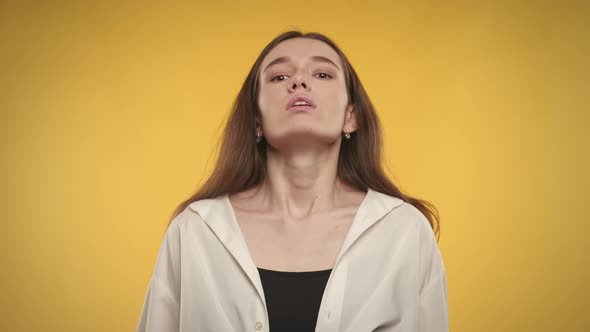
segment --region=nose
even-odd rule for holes
[[[301,74],[297,76],[295,76],[292,81],[288,86],[289,92],[291,92],[295,91],[298,87],[298,86],[303,88],[305,90],[309,90],[309,84],[305,82]]]

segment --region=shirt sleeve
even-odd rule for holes
[[[421,215],[423,228],[421,226],[420,237],[420,254],[419,271],[420,281],[418,323],[420,332],[446,332],[449,330],[448,317],[448,306],[446,276],[445,268],[443,262],[434,234],[430,225],[425,217]]]
[[[137,327],[137,332],[166,332],[179,330],[180,309],[180,237],[178,225],[173,221],[166,232],[161,243],[154,270],[151,277]]]

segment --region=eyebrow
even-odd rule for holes
[[[277,64],[286,63],[290,61],[290,57],[286,56],[284,56],[275,59],[268,64],[264,70],[263,73],[270,67]],[[337,68],[337,70],[341,70],[340,69],[333,61],[326,57],[322,56],[319,56],[315,55],[317,56],[312,56],[311,59],[314,62],[320,62],[327,63],[331,64]]]

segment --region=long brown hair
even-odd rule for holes
[[[256,60],[240,90],[232,106],[222,138],[217,163],[207,181],[193,194],[176,208],[171,218],[170,222],[191,203],[198,200],[236,193],[261,184],[266,175],[266,144],[264,140],[258,145],[255,141],[255,126],[260,115],[257,104],[259,89],[259,69],[264,58],[274,47],[283,41],[293,38],[307,38],[322,41],[336,51],[343,64],[349,103],[353,103],[357,124],[357,130],[351,134],[351,138],[343,141],[340,148],[337,175],[348,185],[366,192],[369,188],[401,199],[417,208],[428,220],[439,241],[440,231],[438,211],[430,202],[403,194],[386,176],[382,167],[382,135],[379,121],[374,108],[359,78],[347,58],[335,43],[324,35],[316,32],[304,33],[297,31],[288,31],[277,36],[266,46]]]

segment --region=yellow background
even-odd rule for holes
[[[139,2],[3,2],[0,6],[0,111],[2,256],[0,331],[134,331],[162,236],[173,208],[201,184],[215,158],[215,143],[230,106],[258,53],[275,35],[292,28],[326,33],[342,47],[360,76],[383,121],[387,158],[394,180],[406,193],[429,200],[438,207],[442,220],[440,246],[447,270],[451,331],[589,331],[589,226],[588,207],[590,133],[589,8],[584,2],[516,1],[415,2],[333,1],[258,2],[244,1],[173,4]]]

